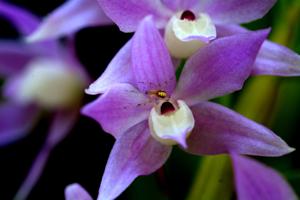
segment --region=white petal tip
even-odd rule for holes
[[[288,149],[288,153],[290,153],[296,150],[295,148],[289,147]]]
[[[93,95],[97,95],[103,93],[103,92],[96,90],[94,90],[94,89],[90,87],[84,90],[86,94]]]

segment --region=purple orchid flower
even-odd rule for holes
[[[164,29],[165,40],[169,50],[172,55],[178,58],[187,57],[193,54],[200,48],[208,44],[215,39],[234,34],[237,34],[248,30],[241,28],[237,23],[246,23],[263,17],[271,8],[275,4],[276,0],[232,0],[228,1],[212,0],[142,0],[138,1],[126,0],[98,0],[101,6],[97,6],[96,0],[70,0],[48,15],[43,22],[27,39],[29,41],[35,41],[58,37],[73,33],[84,27],[99,25],[108,25],[114,22],[119,26],[122,31],[127,32],[135,31],[138,25],[145,16],[152,15],[158,28]],[[253,67],[252,75],[300,76],[300,56],[284,46],[279,45],[266,40],[262,46]],[[129,48],[123,48],[123,54],[131,52]],[[121,72],[116,76],[122,76]]]
[[[44,166],[51,151],[67,134],[73,126],[79,114],[81,99],[83,95],[82,91],[89,81],[87,76],[73,54],[69,52],[56,41],[51,41],[39,43],[26,44],[19,41],[14,41],[2,40],[0,43],[0,73],[5,79],[5,83],[3,87],[3,95],[7,101],[2,102],[0,106],[0,114],[1,118],[0,127],[0,146],[7,145],[26,136],[38,119],[39,115],[43,110],[47,110],[53,115],[53,119],[48,136],[41,150],[37,156],[26,179],[23,183],[16,197],[18,199],[25,199],[41,174]],[[23,36],[30,34],[39,25],[40,21],[29,13],[21,9],[1,1],[0,4],[0,14],[13,23]],[[72,51],[72,47],[70,46],[69,50]]]
[[[232,0],[228,1],[214,0],[156,0],[152,1],[146,0],[137,1],[127,0],[122,1],[118,0],[98,0],[105,13],[119,26],[122,31],[127,32],[135,31],[137,27],[143,18],[149,15],[153,16],[156,23],[157,27],[164,29],[165,41],[172,56],[179,58],[188,57],[207,44],[214,39],[238,33],[246,30],[237,25],[239,23],[246,23],[263,17],[271,8],[275,4],[276,0]],[[262,46],[253,68],[252,75],[300,76],[300,56],[285,47],[269,41],[266,41]]]
[[[276,171],[271,168],[260,163],[250,158],[243,156],[234,154],[230,156],[232,161],[235,186],[236,193],[237,195],[237,199],[246,200],[251,200],[255,199],[260,200],[296,200],[298,199],[296,195],[292,189],[282,176]],[[66,187],[65,192],[65,196],[66,200],[92,200],[92,197],[86,192],[84,188],[78,184],[74,183]]]
[[[241,88],[246,78],[250,75],[253,63],[261,45],[268,33],[266,30],[251,33],[247,33],[222,38],[213,42],[199,51],[188,59],[177,84],[175,76],[175,68],[172,64],[170,56],[164,42],[151,17],[146,17],[141,23],[131,42],[131,56],[122,62],[113,60],[114,65],[126,63],[123,67],[119,66],[120,70],[124,72],[123,77],[126,82],[118,83],[106,88],[104,93],[95,101],[84,107],[82,113],[98,121],[106,132],[110,133],[117,139],[111,153],[103,176],[98,199],[113,199],[126,189],[137,176],[150,174],[161,167],[171,153],[172,145],[178,144],[187,152],[198,155],[209,154],[231,153],[266,156],[279,156],[294,151],[285,142],[268,129],[220,105],[206,101],[209,99],[233,92]],[[109,83],[114,79],[114,73],[106,77]],[[129,48],[126,44],[124,48]]]

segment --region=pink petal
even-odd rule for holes
[[[26,199],[32,189],[35,185],[39,179],[47,162],[49,156],[53,148],[67,135],[74,124],[78,115],[78,111],[66,111],[57,113],[50,128],[50,130],[46,141],[41,150],[35,159],[28,174],[26,178],[19,189],[14,199]]]
[[[86,93],[91,94],[98,94],[103,93],[111,87],[116,84],[121,83],[128,83],[133,84],[133,75],[131,69],[131,40],[125,44],[125,45],[117,54],[112,60],[109,64],[104,72],[95,82],[90,85],[88,89],[86,89]]]
[[[195,127],[192,133],[188,139],[188,152],[195,154],[210,154],[233,153],[253,155],[264,156],[281,156],[295,150],[289,147],[282,139],[275,135],[272,131],[261,125],[256,123],[229,109],[220,105],[213,103],[205,102],[194,106],[191,108],[195,118]]]
[[[67,186],[65,190],[65,199],[68,200],[92,200],[92,198],[85,190],[82,186],[76,183],[74,183],[72,184]]]
[[[180,11],[189,10],[194,11],[192,12],[198,13],[200,4],[200,1],[198,0],[166,0],[162,0],[162,1],[167,7],[176,12]]]
[[[119,84],[112,87],[106,92],[93,102],[85,106],[82,110],[83,114],[92,118],[99,122],[104,130],[112,135],[117,138],[128,129],[138,123],[144,120],[148,117],[150,110],[152,106],[148,103],[148,98],[132,86],[128,84]]]
[[[221,38],[215,41],[206,47],[202,48],[191,57],[189,59],[186,64],[180,77],[178,85],[175,92],[174,97],[178,99],[183,99],[190,104],[194,104],[198,102],[227,94],[233,92],[242,88],[244,82],[250,74],[255,59],[262,43],[266,37],[269,31],[267,30],[240,34],[232,36]]]
[[[286,47],[280,45],[269,41],[265,41],[262,46],[254,65],[254,68],[252,72],[253,75],[266,75],[289,76],[299,76],[300,74],[300,55],[297,54],[291,50]]]
[[[172,13],[171,11],[164,6],[160,0],[137,0],[139,1],[133,0],[98,0],[102,8],[107,15],[109,17],[116,23],[123,32],[132,32],[136,30],[138,26],[142,19],[148,15],[152,15],[156,23],[159,27],[163,27],[166,23],[168,18]]]
[[[132,44],[132,68],[136,83],[139,89],[145,93],[152,90],[162,90],[168,93],[168,94],[172,94],[176,84],[175,73],[171,58],[168,51],[166,46],[159,32],[155,27],[152,20],[152,17],[146,17],[140,25],[138,29],[133,37]]]
[[[216,23],[244,23],[252,21],[258,19],[262,18],[273,6],[277,0],[225,0],[227,1],[221,0],[208,0],[210,1],[205,1],[201,4],[201,8],[202,12],[208,13]]]
[[[80,29],[86,27],[90,26],[103,25],[108,25],[112,24],[111,20],[105,15],[98,4],[96,0],[69,0],[61,6],[56,9],[46,17],[40,25],[31,35],[27,37],[27,41],[31,42],[41,40],[60,37],[68,35],[74,33]]]
[[[102,180],[99,192],[98,200],[114,199],[124,191],[133,181],[137,176],[143,175],[147,175],[154,172],[163,165],[169,156],[171,152],[171,147],[169,146],[163,145],[154,140],[150,134],[148,127],[148,123],[149,122],[145,121],[133,127],[121,136],[115,143],[108,160]]]
[[[244,156],[236,155],[231,155],[234,171],[235,180],[235,184],[237,192],[238,199],[247,200],[254,200],[252,199],[261,200],[296,200],[298,199],[296,195],[285,179],[276,171],[269,167],[252,159],[248,158]]]
[[[30,13],[24,10],[13,5],[9,4],[4,1],[0,1],[0,14],[5,17],[9,19],[10,22],[14,24],[19,31],[24,35],[28,35],[29,34],[38,26],[39,22],[39,20],[34,16]]]
[[[38,113],[36,108],[31,106],[23,106],[11,103],[2,103],[0,106],[0,146],[3,146],[11,143],[26,136],[28,132],[32,127],[35,123],[36,120],[38,116]]]

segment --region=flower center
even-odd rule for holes
[[[179,144],[185,148],[187,147],[186,143],[186,139],[191,132],[194,126],[194,119],[193,115],[191,111],[185,102],[181,100],[176,101],[168,99],[169,100],[163,100],[151,110],[148,121],[151,133],[152,136],[158,141],[164,144],[169,145]]]
[[[43,59],[36,59],[29,63],[26,69],[22,75],[17,96],[18,100],[23,103],[36,103],[41,106],[47,109],[55,109],[68,108],[73,106],[77,106],[81,99],[83,95],[84,82],[79,76],[77,72],[71,68],[65,63],[59,60],[51,60],[41,58]]]
[[[193,12],[189,10],[185,10],[181,15],[180,19],[183,20],[185,19],[190,21],[194,21],[196,18],[195,14]]]

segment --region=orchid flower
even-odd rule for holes
[[[277,0],[231,0],[227,1],[217,0],[142,0],[138,1],[126,0],[98,0],[105,13],[119,26],[122,31],[127,32],[135,31],[137,27],[143,18],[149,15],[153,16],[158,28],[164,29],[164,39],[172,56],[176,58],[186,58],[193,54],[200,48],[210,43],[214,39],[238,33],[246,30],[237,25],[239,23],[246,23],[263,17],[272,7]],[[295,76],[300,76],[300,56],[285,47],[269,41],[265,41],[261,48],[253,68],[252,75],[264,75]]]
[[[249,31],[237,25],[240,23],[246,23],[263,17],[271,8],[275,4],[276,0],[229,0],[225,1],[217,0],[141,0],[137,1],[129,0],[98,0],[100,6],[98,6],[96,0],[69,0],[46,17],[43,22],[31,35],[27,37],[27,41],[35,41],[58,37],[73,33],[83,27],[94,26],[108,25],[114,22],[125,32],[134,32],[144,17],[151,15],[153,16],[157,27],[163,29],[164,37],[165,41],[172,56],[176,58],[184,58],[188,57],[217,38]],[[257,75],[300,76],[300,56],[289,49],[285,47],[266,40],[260,50],[257,58],[254,64],[252,74]],[[125,53],[130,54],[130,48],[124,48]],[[118,76],[123,76],[120,72]]]
[[[41,174],[44,166],[51,151],[62,139],[64,139],[74,124],[79,113],[79,108],[83,94],[83,90],[89,79],[74,56],[70,53],[56,41],[51,41],[40,43],[25,44],[19,41],[14,41],[2,40],[0,43],[0,74],[6,79],[3,88],[3,94],[5,101],[1,102],[0,109],[1,122],[0,123],[0,145],[3,146],[11,143],[26,136],[37,120],[39,115],[42,111],[46,110],[53,115],[53,120],[46,140],[41,150],[37,156],[26,179],[22,185],[16,197],[18,199],[25,199]],[[10,21],[19,31],[23,36],[31,33],[40,23],[38,19],[27,12],[21,9],[1,1],[0,4],[0,14]],[[70,45],[70,52],[72,50]]]
[[[237,155],[234,154],[230,156],[232,161],[233,169],[234,183],[237,196],[237,199],[244,200],[285,200],[287,199],[292,200],[296,200],[298,199],[296,195],[289,185],[281,175],[276,171],[271,168],[252,159],[245,156]],[[65,192],[65,200],[92,200],[92,197],[86,192],[84,188],[78,184],[74,183],[66,187]]]
[[[216,40],[196,53],[188,59],[179,79],[176,84],[175,70],[166,46],[151,17],[146,17],[141,23],[131,42],[131,63],[125,66],[123,77],[127,82],[117,83],[107,88],[105,92],[96,100],[83,108],[82,113],[93,118],[98,121],[106,132],[110,133],[117,139],[111,153],[103,176],[98,199],[113,199],[126,189],[137,176],[150,174],[162,166],[169,156],[173,145],[179,144],[186,151],[196,155],[228,153],[232,153],[265,156],[281,156],[294,150],[270,130],[240,115],[229,109],[217,104],[206,101],[208,100],[235,91],[241,88],[245,79],[251,74],[252,66],[260,47],[268,33],[268,30],[241,34]]]

